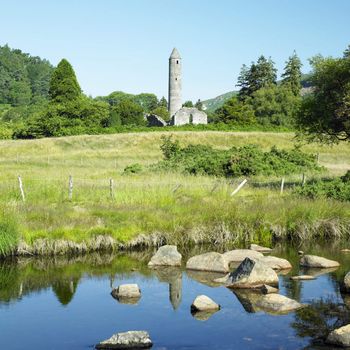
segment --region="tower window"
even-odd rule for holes
[[[176,64],[179,64],[179,61],[177,59]]]
[[[176,81],[179,79],[175,78]]]

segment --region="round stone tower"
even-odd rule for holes
[[[181,92],[182,88],[181,75],[181,58],[179,53],[176,48],[174,48],[169,58],[169,80],[168,103],[168,109],[171,117],[182,107]]]

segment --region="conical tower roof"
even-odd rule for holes
[[[181,59],[181,57],[177,49],[175,47],[172,51],[171,56],[170,54],[170,59]]]

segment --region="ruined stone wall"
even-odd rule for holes
[[[196,125],[201,124],[207,124],[207,117],[206,113],[195,108],[182,107],[182,108],[177,111],[173,117],[171,123],[171,125],[179,125],[192,124]]]

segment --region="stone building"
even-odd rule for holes
[[[170,115],[170,125],[198,124],[207,124],[207,117],[206,112],[200,111],[196,108],[190,108],[182,107],[182,62],[181,57],[177,49],[174,48],[169,58],[169,80],[168,103],[168,108]]]

